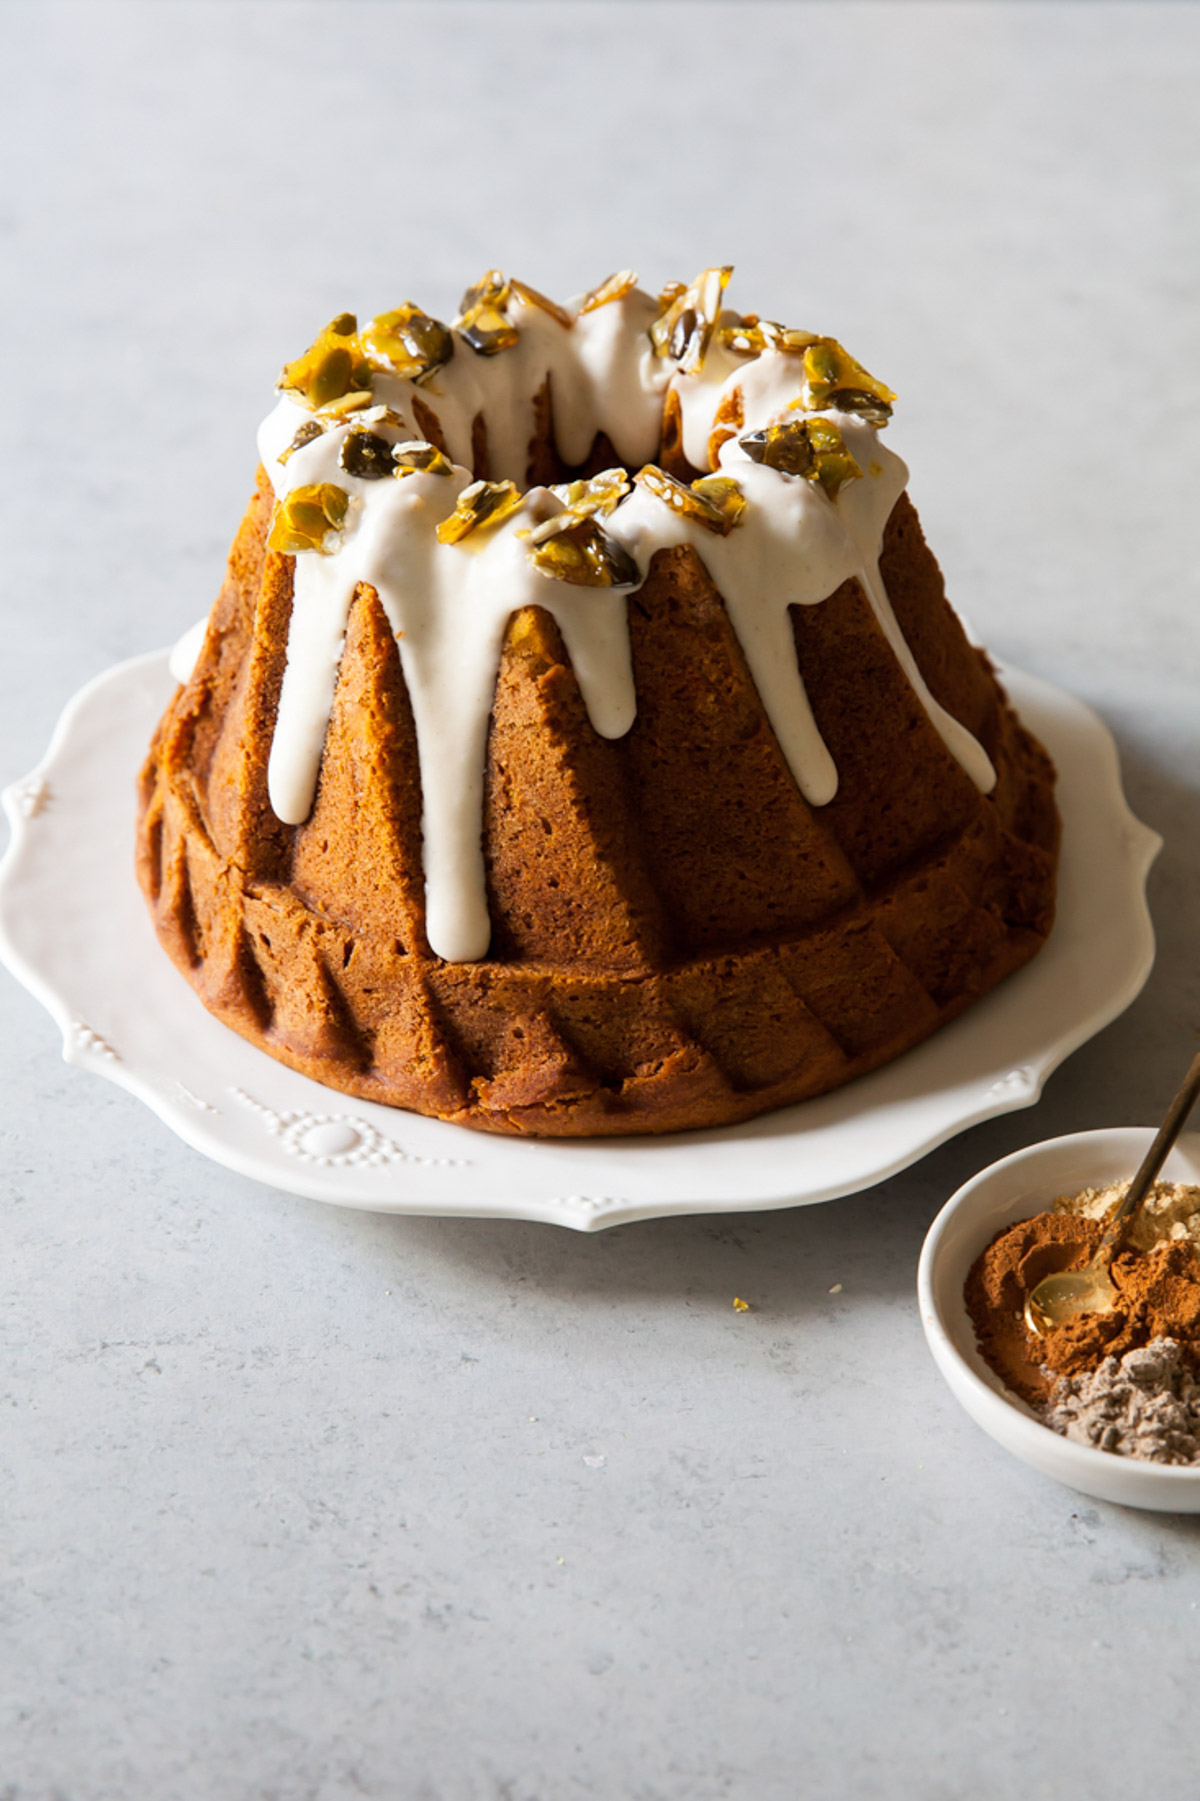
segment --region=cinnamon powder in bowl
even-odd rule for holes
[[[991,1437],[1024,1462],[1077,1490],[1102,1499],[1163,1511],[1200,1512],[1200,1466],[1149,1462],[1080,1444],[1049,1429],[1034,1408],[1044,1404],[1050,1387],[1030,1346],[1022,1344],[1024,1295],[1045,1270],[1036,1267],[1052,1242],[1077,1245],[1080,1264],[1093,1252],[1103,1229],[1100,1221],[1050,1211],[1058,1198],[1129,1181],[1154,1136],[1151,1128],[1110,1128],[1037,1143],[981,1171],[949,1199],[927,1234],[917,1279],[922,1323],[935,1361],[959,1403]],[[1146,1276],[1128,1284],[1122,1323],[1109,1316],[1110,1351],[1128,1334],[1130,1343],[1148,1344],[1155,1329],[1169,1321],[1198,1319],[1191,1302],[1200,1299],[1200,1283],[1190,1262],[1190,1242],[1156,1248]],[[1200,1185],[1200,1135],[1184,1134],[1162,1171],[1165,1181]],[[967,1283],[987,1250],[1007,1241],[978,1279],[990,1316],[983,1354],[966,1296]],[[1080,1334],[1075,1344],[1054,1345],[1054,1354],[1066,1359],[1105,1350],[1084,1336],[1092,1328],[1081,1323],[1061,1331]],[[1009,1387],[988,1357],[1001,1362],[1018,1386]],[[1050,1215],[1056,1223],[1029,1228],[1037,1215]],[[1200,1325],[1192,1325],[1191,1337],[1200,1339]]]
[[[1200,1360],[1200,1266],[1190,1240],[1172,1240],[1148,1251],[1129,1247],[1114,1259],[1110,1275],[1118,1296],[1112,1312],[1085,1314],[1039,1337],[1024,1322],[1025,1299],[1044,1275],[1055,1269],[1081,1267],[1095,1256],[1104,1231],[1103,1221],[1082,1218],[1064,1210],[1040,1213],[1000,1230],[974,1263],[965,1284],[965,1299],[982,1356],[1009,1389],[1034,1405],[1048,1402],[1058,1377],[1090,1374],[1109,1356],[1118,1356],[1166,1338],[1180,1344],[1184,1360],[1195,1368]]]

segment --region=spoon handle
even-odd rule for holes
[[[1158,1175],[1200,1093],[1200,1052],[1192,1062],[1143,1161],[1113,1215],[1094,1261],[1101,1263],[1114,1255],[1120,1243],[1127,1220],[1140,1204]]]

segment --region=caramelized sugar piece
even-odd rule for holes
[[[454,513],[437,525],[438,540],[445,544],[457,543],[482,526],[493,527],[517,511],[523,503],[525,496],[511,481],[496,482],[476,481],[459,494]]]
[[[373,362],[404,380],[420,384],[452,359],[455,349],[453,334],[443,323],[423,312],[408,300],[400,308],[375,316],[362,332],[363,345]]]
[[[345,521],[349,502],[348,492],[331,482],[296,487],[277,502],[267,543],[270,549],[292,554],[310,551],[328,555],[337,548],[337,540]]]
[[[406,434],[412,431],[413,427],[401,414],[386,406],[378,404],[357,412],[353,417],[353,428],[357,431],[370,431],[382,437],[383,427]],[[392,440],[388,439],[389,448],[392,448]]]
[[[718,338],[723,346],[737,353],[751,356],[760,354],[768,348],[768,342],[760,327],[758,316],[751,314],[738,317],[734,320],[721,325],[718,329]]]
[[[660,316],[650,328],[650,336],[657,356],[674,358],[684,374],[694,373],[701,368],[720,318],[723,294],[732,273],[732,265],[702,271],[687,288],[673,295]]]
[[[322,423],[314,419],[308,421],[298,429],[290,444],[280,453],[277,460],[282,465],[286,464],[292,455],[306,444],[321,436],[326,428]]]
[[[580,315],[621,299],[637,285],[637,273],[631,270],[622,270],[611,275],[586,295],[579,308]]]
[[[737,442],[752,460],[790,475],[801,476],[819,485],[834,501],[843,483],[862,476],[861,469],[847,450],[840,430],[830,421],[818,418],[790,420],[742,436]]]
[[[891,416],[895,393],[871,376],[834,338],[819,338],[803,351],[805,394],[802,400],[792,404],[816,411],[832,408],[861,416],[877,427],[885,425]]]
[[[798,373],[803,395],[792,405],[813,412],[832,408],[863,417],[878,429],[887,424],[896,394],[868,373],[835,339],[788,328],[751,314],[719,326],[718,340],[734,353],[755,356],[769,351],[796,356],[802,361]]]
[[[546,312],[565,328],[569,328],[573,322],[573,316],[563,308],[531,286],[513,277],[509,283],[509,290],[525,303]]]
[[[731,477],[719,475],[701,477],[689,486],[679,481],[654,464],[647,464],[635,475],[635,481],[681,516],[693,520],[721,536],[727,536],[739,522],[747,504],[738,483]]]
[[[724,523],[719,525],[705,517],[704,524],[726,536],[739,523],[747,503],[738,481],[726,475],[712,474],[697,478],[687,491],[706,506],[714,509]]]
[[[453,466],[448,456],[431,443],[421,440],[411,440],[393,445],[394,474],[399,478],[418,472],[428,472],[440,475],[450,475]]]
[[[537,544],[561,532],[568,521],[575,522],[596,516],[607,517],[631,487],[627,472],[619,466],[602,471],[592,478],[552,485],[549,491],[564,503],[565,510],[531,531],[529,536],[532,543]]]
[[[354,429],[349,432],[343,441],[339,453],[339,464],[350,475],[366,480],[375,480],[392,477],[394,468],[392,457],[393,446],[389,440],[370,430]]]
[[[728,348],[740,354],[759,355],[771,350],[792,354],[802,354],[809,346],[818,341],[815,334],[782,326],[773,321],[761,319],[758,315],[750,314],[728,322],[719,327],[719,339]]]
[[[591,478],[552,486],[549,491],[565,504],[563,510],[525,534],[529,541],[528,556],[542,574],[578,585],[611,587],[639,585],[641,577],[637,564],[621,544],[604,531],[598,520],[609,515],[631,486],[625,469],[615,466]]]
[[[517,344],[520,335],[503,310],[511,292],[511,285],[500,270],[491,270],[463,295],[455,328],[476,354],[494,355]]]
[[[280,389],[293,395],[312,410],[324,409],[352,394],[364,392],[369,405],[372,371],[357,334],[357,322],[354,314],[346,313],[338,316],[326,326],[303,356],[284,367],[278,385]]]
[[[342,418],[351,414],[371,407],[374,397],[369,389],[353,390],[322,405],[317,410],[321,417],[335,423]]]
[[[531,538],[527,555],[543,575],[576,585],[603,587],[630,587],[640,585],[642,578],[637,563],[621,543],[606,532],[595,517],[575,517],[568,511],[545,523]]]

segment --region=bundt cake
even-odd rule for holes
[[[965,639],[905,491],[906,467],[879,440],[895,397],[834,341],[728,310],[723,268],[650,297],[625,271],[566,309],[495,271],[468,292],[450,328],[407,303],[364,326],[342,314],[281,375],[279,403],[261,428],[259,478],[196,657],[159,726],[141,781],[139,873],[161,941],[212,1013],[276,1058],[338,1090],[495,1132],[550,1135],[654,1133],[727,1124],[831,1089],[908,1050],[1034,955],[1052,925],[1058,827],[1050,759],[1012,713],[984,655]]]

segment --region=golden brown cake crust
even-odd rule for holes
[[[334,1089],[499,1133],[567,1136],[655,1133],[724,1125],[828,1091],[900,1055],[971,1004],[1036,953],[1052,924],[1058,830],[1051,761],[1010,710],[985,657],[965,640],[907,497],[897,503],[885,535],[881,570],[900,625],[932,694],[984,744],[999,774],[993,794],[982,795],[946,750],[896,663],[856,580],[817,606],[792,609],[797,653],[818,725],[840,771],[839,794],[825,808],[801,797],[766,719],[720,597],[692,550],[661,551],[628,606],[639,714],[624,740],[596,736],[552,618],[528,607],[510,621],[489,740],[484,831],[493,940],[487,960],[453,965],[432,955],[424,935],[420,785],[413,720],[395,643],[374,591],[361,587],[353,605],[315,806],[304,826],[281,825],[267,802],[266,765],[282,676],[291,600],[291,559],[264,548],[272,495],[261,472],[195,672],[166,711],[142,775],[137,867],[162,943],[213,1013],[273,1056]]]

